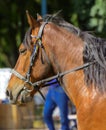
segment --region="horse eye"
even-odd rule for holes
[[[19,54],[24,54],[25,53],[27,49],[20,49],[19,52]]]

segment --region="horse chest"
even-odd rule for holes
[[[100,98],[94,102],[92,101],[89,103],[88,104],[86,100],[86,104],[84,100],[84,102],[82,102],[82,104],[78,110],[77,109],[78,124],[78,130],[106,130],[106,109],[105,111],[106,107],[105,109],[106,103],[106,98]]]

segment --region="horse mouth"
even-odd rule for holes
[[[23,88],[16,94],[18,95],[14,97],[13,95],[14,98],[12,99],[10,99],[10,103],[13,104],[22,104],[32,101],[32,98],[29,91],[26,90],[28,89],[23,89]]]
[[[25,90],[21,90],[18,95],[16,100],[17,100],[18,105],[19,104],[26,103],[32,101],[32,96],[31,98],[30,93]]]

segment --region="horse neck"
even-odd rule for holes
[[[55,74],[69,70],[79,66],[83,64],[83,55],[82,57],[83,51],[83,41],[77,36],[69,32],[62,28],[57,27],[57,26],[52,25],[47,28],[49,29],[46,29],[45,34],[44,42],[46,43],[46,50],[48,51],[47,53],[49,54],[49,58],[53,67]],[[73,101],[75,103],[78,97],[77,97],[80,92],[80,89],[84,89],[82,88],[81,88],[83,84],[83,72],[81,71],[70,74],[68,74],[63,77],[63,85],[66,92]],[[81,77],[82,77],[82,82],[80,86],[79,86],[79,82],[81,82],[77,80]],[[71,93],[68,92],[71,91]]]

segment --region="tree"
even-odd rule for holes
[[[2,1],[2,0],[0,2],[0,67],[13,67],[17,59],[18,55],[18,48],[24,37],[26,30],[28,27],[25,12],[27,9],[36,19],[36,14],[41,12],[41,0],[6,0]],[[62,12],[64,19],[73,24],[81,29],[85,31],[91,31],[95,32],[98,36],[105,37],[106,33],[106,10],[105,12],[106,6],[106,0],[66,0],[68,1],[60,0],[47,0],[48,13],[51,14],[55,13],[60,10],[62,9],[63,10]]]
[[[18,56],[18,47],[24,37],[26,28],[27,28],[26,16],[25,13],[26,9],[30,10],[31,13],[31,8],[33,9],[37,7],[38,9],[38,10],[33,10],[33,14],[34,13],[36,14],[39,9],[39,2],[38,3],[35,1],[32,2],[24,0],[6,0],[4,1],[0,1],[0,7],[1,5],[0,12],[0,20],[1,18],[0,25],[0,58],[0,66],[3,67],[12,67],[14,66]]]

